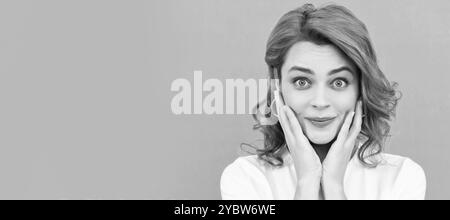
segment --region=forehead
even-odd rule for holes
[[[353,70],[354,73],[356,73],[356,69],[352,62],[348,59],[346,55],[333,45],[318,45],[311,42],[303,41],[295,44],[291,47],[286,55],[284,64],[282,68],[282,72],[288,71],[291,67],[295,66],[299,66],[307,68],[313,70],[317,74],[327,74],[331,70],[344,66],[346,66]]]

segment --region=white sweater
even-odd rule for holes
[[[344,190],[345,194],[348,199],[368,199],[372,200],[379,199],[387,200],[394,199],[415,199],[420,200],[425,198],[426,184],[426,178],[423,169],[416,163],[409,158],[388,154],[379,154],[383,161],[375,168],[367,168],[360,163],[358,157],[354,156],[348,164],[344,179]],[[220,184],[222,199],[227,200],[239,200],[243,199],[252,200],[293,200],[296,188],[296,174],[291,155],[287,151],[283,156],[285,164],[281,168],[277,168],[266,165],[258,159],[256,155],[239,157],[232,163],[225,168],[222,174]]]

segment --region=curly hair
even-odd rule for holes
[[[333,4],[324,6],[316,9],[312,4],[306,4],[296,9],[291,11],[281,17],[271,33],[267,43],[265,61],[268,66],[270,79],[281,79],[281,69],[288,51],[295,43],[302,41],[309,41],[319,45],[328,44],[334,45],[338,49],[357,67],[360,78],[360,91],[363,108],[365,114],[358,140],[364,140],[360,148],[356,152],[359,160],[367,167],[376,167],[380,162],[373,157],[383,152],[383,148],[390,131],[390,122],[395,115],[395,111],[398,101],[401,97],[401,93],[395,88],[399,85],[395,82],[389,82],[378,66],[376,55],[371,43],[368,32],[364,24],[358,19],[345,7]],[[286,149],[285,137],[279,122],[269,125],[261,123],[261,119],[267,118],[267,115],[262,115],[258,112],[268,112],[266,111],[257,111],[252,117],[257,121],[252,129],[261,131],[264,137],[264,149],[257,149],[258,158],[276,167],[283,166],[282,152]],[[269,108],[272,98],[273,85],[269,85],[267,99],[263,102],[257,104],[256,109],[263,108]],[[242,145],[252,146],[244,143]]]

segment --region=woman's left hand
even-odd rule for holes
[[[345,172],[352,153],[354,149],[357,137],[361,130],[362,120],[362,106],[361,101],[358,101],[356,105],[356,111],[348,113],[338,135],[336,140],[331,147],[323,163],[322,183],[325,199],[346,199],[343,186]],[[353,115],[355,117],[352,124]]]

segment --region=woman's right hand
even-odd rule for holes
[[[285,105],[278,90],[277,89],[274,93],[275,100],[277,107],[279,121],[284,133],[287,146],[291,154],[296,172],[297,176],[297,187],[296,198],[314,199],[318,198],[320,187],[320,181],[322,173],[322,165],[320,159],[304,134],[297,118],[289,106]]]

